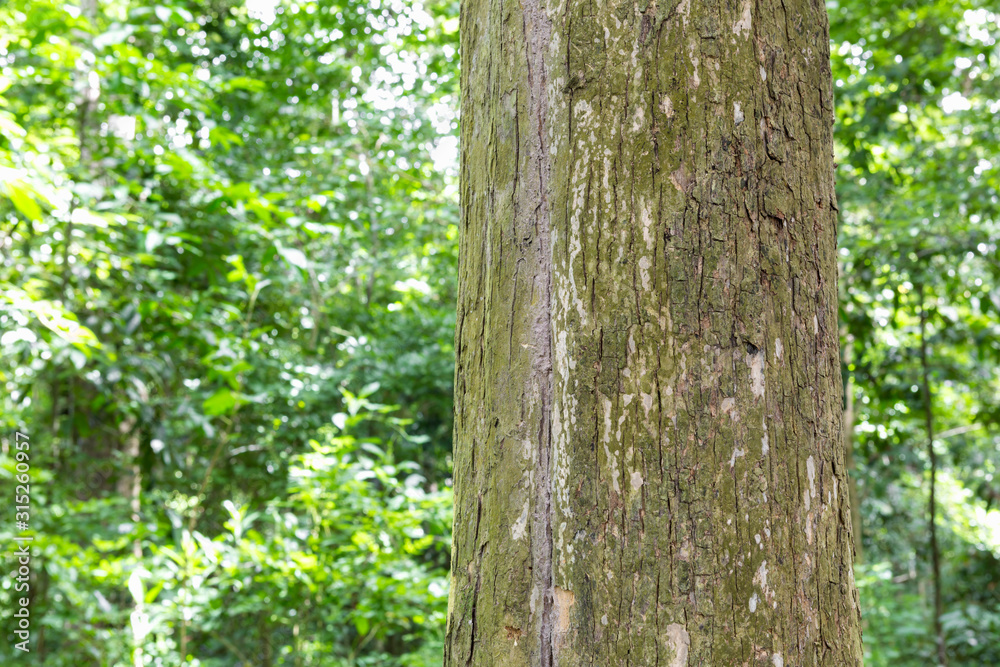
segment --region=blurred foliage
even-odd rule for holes
[[[936,665],[927,503],[929,468],[925,404],[921,394],[920,320],[926,320],[927,371],[937,467],[937,523],[942,560],[943,624],[950,664],[979,665],[1000,664],[1000,478],[1000,252],[1000,44],[1000,7],[987,0],[872,2],[830,0],[831,32],[837,117],[836,127],[840,221],[842,343],[853,417],[854,471],[861,522],[863,563],[856,569],[865,620],[866,665]]]
[[[33,652],[25,657],[2,643],[0,660],[49,665],[438,665],[446,604],[450,524],[451,395],[457,235],[458,0],[191,0],[149,5],[121,0],[7,0],[0,8],[0,374],[3,383],[0,491],[14,495],[14,430],[30,436]],[[1000,664],[1000,429],[1000,229],[1000,12],[989,0],[877,1],[830,0],[841,235],[842,329],[863,550],[857,574],[864,610],[867,665],[934,664],[927,512],[928,467],[919,326],[926,319],[945,605],[943,621],[952,664]],[[14,608],[13,579],[0,581],[0,607]],[[10,545],[14,524],[0,523],[0,541]]]
[[[424,665],[438,660],[447,594],[452,365],[457,233],[455,178],[458,3],[193,1],[150,5],[119,0],[11,0],[0,6],[0,317],[3,428],[31,436],[32,529],[37,535],[32,577],[33,660],[43,665]],[[13,494],[13,453],[4,435],[3,497]],[[12,581],[0,583],[0,606],[14,609]],[[9,545],[14,525],[2,523],[0,540]],[[0,648],[0,663],[15,655],[7,641]]]

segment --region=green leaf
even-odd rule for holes
[[[245,90],[255,92],[263,92],[266,88],[266,84],[261,81],[244,76],[237,76],[230,79],[224,84],[223,89],[226,92],[231,92],[235,90]]]
[[[4,184],[7,194],[18,211],[27,219],[33,221],[39,221],[42,217],[42,211],[29,187],[22,181],[6,181]]]
[[[0,112],[0,132],[9,137],[21,138],[25,137],[27,133],[25,129],[14,120],[14,116],[8,112]]]
[[[76,208],[72,214],[71,219],[74,224],[104,228],[109,227],[109,220],[104,216],[99,215],[87,209],[81,208]]]
[[[145,590],[144,585],[138,570],[133,570],[127,581],[127,586],[132,597],[135,602],[140,603],[145,602]]]
[[[279,254],[291,265],[304,270],[308,268],[308,261],[306,255],[301,251],[295,248],[282,247],[278,246],[277,249]]]
[[[230,412],[236,405],[237,401],[235,396],[229,388],[222,387],[203,402],[203,409],[206,415],[217,416]]]
[[[155,229],[151,229],[147,232],[144,244],[147,253],[151,253],[164,242],[164,235]]]

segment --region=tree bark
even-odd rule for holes
[[[837,323],[836,204],[833,186],[831,88],[825,5],[815,0],[598,4],[573,0],[464,0],[462,8],[462,232],[456,341],[455,516],[451,593],[445,665],[861,665],[860,612],[852,570],[851,516],[842,433],[842,396]]]

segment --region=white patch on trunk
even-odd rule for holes
[[[556,619],[555,630],[557,635],[564,635],[569,631],[570,625],[570,609],[575,603],[575,594],[571,591],[556,586],[554,589],[554,596],[553,605]]]
[[[606,443],[610,442],[612,430],[611,412],[613,407],[611,401],[605,398],[604,401],[605,405],[604,424],[604,435],[603,442]]]
[[[736,125],[741,124],[744,120],[745,117],[739,102],[733,102],[734,112],[734,120]]]
[[[755,612],[759,601],[759,597],[755,591],[749,601],[749,609],[751,613]]]
[[[511,528],[512,537],[515,541],[520,539],[525,536],[529,510],[529,500],[526,499],[523,508],[522,512]]]
[[[738,457],[742,457],[745,455],[745,451],[739,448],[735,448],[733,452],[730,462],[731,469],[735,466],[735,462]]]
[[[690,16],[691,0],[682,0],[677,6],[677,12],[681,15],[683,24],[686,27]]]
[[[610,475],[615,492],[621,494],[620,485],[618,479],[619,474],[618,469],[617,452],[612,453],[607,443],[611,442],[612,432],[613,427],[611,415],[613,405],[610,399],[604,398],[605,405],[604,428],[605,433],[603,439],[605,452],[610,470]],[[620,440],[620,422],[619,427],[618,437]]]
[[[554,550],[560,553],[564,552],[568,555],[568,559],[564,557],[560,559],[560,567],[564,568],[567,560],[571,563],[575,563],[575,556],[573,553],[574,549],[572,544],[567,542],[566,538],[567,522],[564,521],[560,523],[554,542]]]
[[[650,206],[644,202],[641,206],[639,215],[642,228],[643,239],[647,248],[651,251],[655,251],[656,245],[656,221]]]
[[[764,363],[765,359],[763,351],[759,351],[754,354],[748,353],[745,357],[745,362],[750,369],[751,387],[751,391],[755,397],[763,397],[765,388]]]
[[[772,658],[772,663],[774,667],[784,667],[784,664],[782,655],[775,653]]]
[[[743,0],[741,8],[741,17],[733,26],[733,33],[738,36],[747,37],[751,31],[752,15],[752,4],[751,0]]]
[[[522,457],[527,460],[530,460],[532,457],[534,447],[532,441],[529,439],[524,439],[522,443]]]
[[[762,81],[766,81],[767,77],[766,69],[762,66],[760,66],[760,74]]]
[[[806,462],[808,480],[810,489],[809,493],[811,497],[815,498],[817,494],[815,481],[816,475],[816,470],[814,458],[809,456]]]
[[[644,107],[641,105],[636,105],[632,126],[632,131],[637,133],[640,132],[645,124]],[[635,54],[633,54],[633,60],[635,60]]]
[[[554,380],[557,392],[552,411],[550,467],[549,475],[552,495],[553,509],[557,507],[563,516],[572,516],[572,510],[569,503],[569,479],[571,464],[571,458],[569,454],[569,445],[570,433],[576,418],[576,399],[567,382],[559,389],[559,379],[569,377],[570,367],[568,356],[563,357],[556,352],[554,362]]]
[[[813,319],[814,329],[814,333],[817,334],[819,333],[818,323],[818,319],[816,315],[814,315]]]
[[[610,464],[610,475],[615,492],[620,494],[621,490],[618,479],[618,469],[617,454],[613,454],[605,444],[605,452]]]
[[[763,436],[761,440],[762,448],[762,456],[766,456],[769,451],[769,439],[768,430],[766,424],[766,418],[762,418],[762,424],[764,432]]]
[[[776,357],[779,361],[782,357],[783,353],[783,345],[780,338],[775,338],[775,349]]]
[[[768,573],[767,570],[767,562],[765,559],[757,570],[753,580],[753,582],[759,586],[764,595],[766,600],[770,600],[773,596],[773,593],[769,590],[767,580]]]
[[[643,289],[648,291],[650,288],[650,279],[649,268],[651,267],[651,263],[648,257],[643,257],[639,260],[638,264],[640,271],[640,278]]]
[[[643,478],[639,472],[633,472],[630,476],[631,485],[633,490],[638,490],[643,484]]]
[[[684,626],[676,623],[668,625],[666,629],[667,641],[673,654],[669,667],[687,667],[687,662],[690,643],[690,637],[688,632]]]
[[[556,339],[555,352],[557,365],[565,362],[565,365],[571,370],[575,368],[575,361],[568,352],[567,341],[567,332],[562,331],[557,334]]]
[[[667,95],[662,95],[660,103],[660,109],[667,119],[672,118],[674,114],[674,110],[672,102]]]

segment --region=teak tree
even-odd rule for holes
[[[843,441],[837,314],[836,212],[832,135],[833,113],[826,9],[820,0],[769,0],[594,3],[570,0],[464,0],[462,6],[462,232],[457,333],[454,548],[445,665],[674,665],[860,665],[862,658],[859,603],[852,572],[851,516]]]

